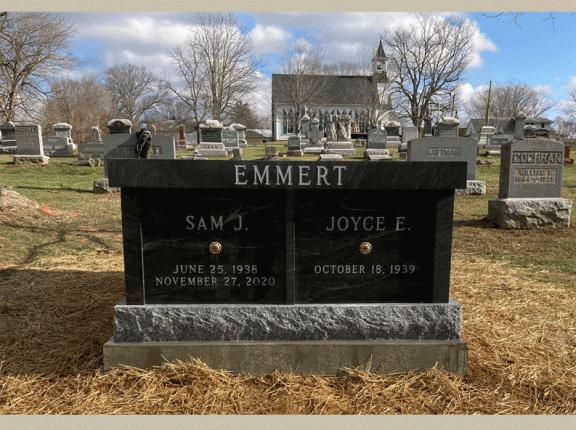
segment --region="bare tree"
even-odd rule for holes
[[[539,117],[556,105],[547,95],[524,83],[512,81],[502,84],[493,83],[490,93],[489,114],[489,118],[511,118],[522,112],[529,117]],[[472,118],[485,118],[488,104],[488,87],[483,90],[472,95],[469,100],[465,108],[468,115]]]
[[[416,15],[417,22],[408,28],[400,28],[386,33],[383,37],[386,51],[390,54],[390,93],[395,110],[400,117],[406,117],[416,126],[420,127],[428,107],[451,94],[471,60],[474,28],[470,22],[455,18],[445,18],[427,13]]]
[[[175,84],[169,76],[164,79],[164,84],[179,101],[186,105],[193,116],[194,121],[198,124],[204,119],[207,113],[206,104],[206,85],[207,77],[205,73],[205,69],[200,58],[200,53],[188,44],[183,47],[177,47],[170,54],[173,62],[176,66],[177,80]],[[201,143],[200,128],[196,126],[197,142]]]
[[[242,99],[257,87],[257,69],[262,63],[255,55],[251,40],[244,33],[238,21],[233,14],[213,13],[202,13],[197,15],[198,24],[193,31],[185,46],[188,52],[188,59],[197,63],[199,74],[203,77],[202,94],[206,110],[213,119],[221,121],[229,112],[235,102]],[[194,52],[194,56],[189,55]]]
[[[562,141],[566,139],[572,139],[576,138],[576,117],[557,116],[551,126],[552,130],[556,135],[555,139]]]
[[[22,116],[30,117],[34,115],[32,108],[46,94],[47,86],[47,80],[62,70],[72,66],[76,63],[75,57],[69,52],[68,40],[73,33],[73,27],[65,18],[47,13],[10,13],[3,14],[0,18],[0,111],[5,120],[14,121],[18,112]]]
[[[143,116],[160,103],[164,95],[160,81],[154,74],[144,66],[137,66],[130,63],[126,63],[112,67],[106,70],[106,87],[113,96],[114,103],[119,114],[123,117],[131,121],[135,128],[141,124]]]
[[[272,105],[276,107],[280,100],[294,113],[289,120],[296,133],[300,131],[300,116],[305,106],[313,111],[317,109],[325,103],[324,97],[327,81],[316,77],[323,74],[323,50],[308,40],[300,38],[290,45],[285,46],[282,50],[282,58],[280,68],[280,73],[272,76],[273,82]]]
[[[560,103],[560,109],[563,114],[569,119],[576,120],[576,87],[571,87],[564,98]]]
[[[77,143],[83,143],[92,139],[91,127],[96,125],[105,130],[106,122],[115,116],[113,97],[96,76],[85,76],[78,80],[67,78],[57,79],[51,83],[49,95],[45,101],[42,124],[44,130],[48,130],[54,123],[65,122],[72,126],[72,138]]]

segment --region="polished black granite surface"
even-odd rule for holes
[[[123,231],[127,304],[218,304],[371,303],[448,303],[454,188],[466,186],[466,162],[427,163],[329,162],[253,162],[154,160],[110,160],[110,184],[122,187]],[[259,184],[247,188],[243,182]],[[188,170],[179,170],[183,164]]]
[[[466,188],[466,176],[462,174],[462,168],[467,166],[466,161],[454,162],[399,162],[385,163],[365,161],[346,162],[330,161],[235,161],[197,160],[198,162],[185,160],[116,159],[106,161],[110,187],[152,188],[195,188],[274,189],[430,189],[457,189]]]

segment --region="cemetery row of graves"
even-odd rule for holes
[[[85,156],[79,147],[63,158],[21,152],[17,134],[23,134],[25,146],[42,146],[39,128],[16,126],[16,153],[0,155],[1,184],[5,202],[0,235],[3,253],[0,278],[10,330],[3,334],[0,404],[5,413],[28,413],[41,404],[45,413],[357,413],[575,413],[576,407],[568,394],[576,382],[573,320],[575,241],[572,213],[576,176],[573,165],[565,165],[565,144],[548,139],[520,137],[497,148],[480,148],[476,139],[457,137],[457,124],[449,118],[425,129],[423,137],[376,127],[364,143],[351,141],[348,117],[337,117],[325,140],[312,120],[302,133],[283,143],[248,145],[240,132],[212,123],[205,126],[199,146],[157,134],[132,133],[127,121],[110,120],[108,133]],[[200,359],[205,364],[177,364],[153,370],[122,369],[122,365],[149,368],[187,355]],[[221,372],[221,368],[259,376],[236,376]],[[73,395],[82,383],[85,402]],[[23,400],[23,389],[39,393]],[[147,387],[130,394],[131,386]]]

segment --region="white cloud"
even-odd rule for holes
[[[545,94],[549,95],[553,94],[554,90],[548,85],[543,85],[539,84],[534,86],[534,90],[539,93],[541,94]]]
[[[265,26],[258,24],[255,26],[248,35],[251,39],[257,53],[266,53],[275,52],[291,38],[292,36],[290,32],[282,28],[275,26]]]
[[[193,30],[194,26],[181,23],[176,23],[169,20],[159,20],[151,18],[139,17],[130,17],[118,22],[96,25],[91,28],[91,36],[102,41],[108,41],[113,40],[117,43],[144,44],[158,44],[168,47],[172,47],[185,42],[191,30]]]

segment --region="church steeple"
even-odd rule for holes
[[[375,56],[372,60],[373,70],[373,77],[376,78],[379,82],[384,83],[387,79],[387,63],[388,59],[385,54],[383,49],[382,40],[380,40],[378,48]]]

